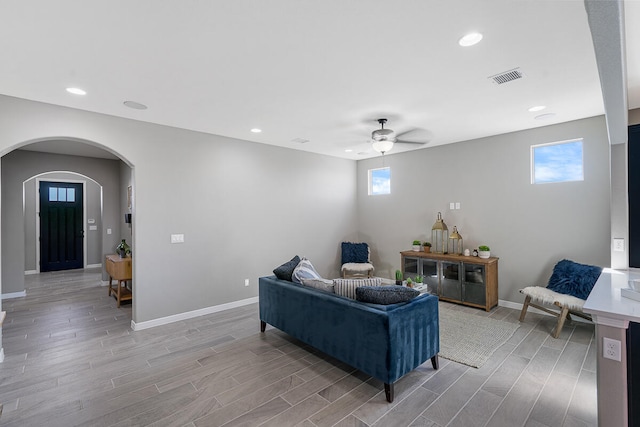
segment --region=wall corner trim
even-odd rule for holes
[[[259,302],[258,296],[241,300],[214,306],[177,314],[160,318],[142,322],[131,321],[131,326],[132,330],[137,331],[180,321],[185,320],[204,315],[210,314],[235,308]]]

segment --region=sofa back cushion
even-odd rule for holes
[[[303,277],[302,282],[303,285],[309,287],[332,293],[334,293],[334,284],[332,280],[328,279],[321,279],[323,278],[317,279],[313,278],[309,279],[304,279]]]
[[[362,286],[379,286],[383,283],[381,278],[367,278],[365,279],[334,279],[334,292],[339,295],[347,297],[352,299],[356,299],[356,288]]]

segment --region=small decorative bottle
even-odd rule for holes
[[[131,253],[130,248],[130,246],[126,243],[125,239],[122,239],[121,243],[117,245],[116,250],[116,251],[121,258],[123,258],[127,257],[127,255]]]

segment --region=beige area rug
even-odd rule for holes
[[[470,314],[462,311],[449,308],[446,304],[439,303],[440,333],[440,351],[439,356],[453,361],[477,368],[481,367],[497,349],[507,341],[515,332],[520,325],[494,319],[480,315]]]

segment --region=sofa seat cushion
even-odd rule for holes
[[[370,303],[387,305],[407,302],[420,295],[420,292],[414,289],[395,285],[388,286],[364,286],[356,288],[356,300],[363,302]]]
[[[334,290],[336,294],[352,299],[356,299],[356,288],[363,286],[379,286],[383,283],[381,278],[367,278],[365,279],[334,279]]]

